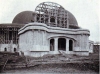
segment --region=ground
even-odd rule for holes
[[[61,54],[51,55],[46,55],[42,57],[37,58],[33,57],[27,57],[28,60],[29,58],[29,62],[27,62],[31,65],[29,66],[28,64],[28,68],[20,68],[8,70],[7,69],[2,73],[80,73],[78,74],[83,73],[91,74],[90,73],[94,74],[98,74],[99,72],[99,56],[96,52],[95,54],[91,54],[88,56],[83,57],[83,56],[70,55],[64,54],[65,55]],[[35,66],[30,66],[33,64]]]

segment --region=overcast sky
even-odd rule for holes
[[[23,11],[34,11],[36,6],[42,2],[50,1],[51,2],[55,2],[59,4],[65,8],[65,9],[69,11],[74,15],[77,20],[78,24],[81,28],[89,29],[90,31],[90,35],[89,39],[93,41],[100,41],[100,35],[99,26],[100,28],[99,24],[100,18],[98,17],[100,14],[99,15],[100,9],[99,11],[100,7],[99,0],[0,0],[0,23],[11,23],[14,17],[19,13]]]

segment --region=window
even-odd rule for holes
[[[4,48],[4,51],[7,51],[7,48]]]
[[[69,40],[69,51],[73,51],[73,41],[71,40]]]
[[[50,20],[51,23],[55,23],[55,18],[53,17],[51,17]]]
[[[14,48],[14,52],[16,52],[16,48]]]

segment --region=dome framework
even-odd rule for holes
[[[56,3],[50,2],[42,2],[44,3],[40,3],[35,9],[35,11],[25,11],[21,12],[15,16],[15,17],[12,22],[12,23],[25,24],[35,22],[43,23],[49,26],[55,27],[66,28],[72,29],[76,29],[80,28],[78,25],[77,21],[73,14],[71,13],[67,10],[66,10],[60,5]]]
[[[38,22],[45,23],[50,26],[57,27],[68,28],[69,27],[68,18],[68,12],[60,5],[56,3],[50,2],[45,2],[41,3],[37,6],[35,10],[37,14],[36,15],[36,21]]]
[[[88,56],[90,52],[91,54],[93,51],[93,44],[92,40],[90,43],[89,39],[90,31],[86,29],[79,28],[76,20],[74,16],[70,12],[66,10],[60,5],[56,3],[50,2],[43,2],[38,5],[35,10],[37,12],[29,11],[24,11],[16,15],[12,22],[13,23],[5,24],[0,24],[0,51],[5,51],[5,48],[7,52],[12,52],[12,53],[17,51],[20,52],[20,51],[24,53],[25,56],[37,57],[41,57],[47,54],[62,54],[60,53],[69,54],[73,54],[83,56]]]

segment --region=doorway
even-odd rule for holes
[[[58,41],[58,50],[61,50],[66,51],[66,39],[64,38],[59,38]]]
[[[69,51],[73,51],[73,41],[71,40],[69,40]]]

